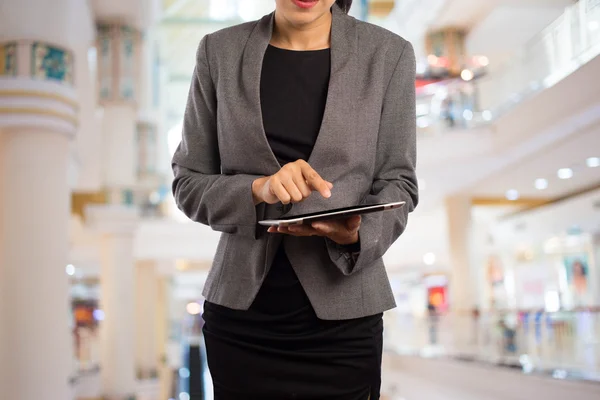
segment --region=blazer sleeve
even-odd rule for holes
[[[359,232],[360,252],[350,252],[347,247],[336,245],[333,241],[327,240],[327,247],[331,259],[346,276],[367,267],[383,256],[392,244],[396,241],[406,228],[408,215],[418,204],[418,186],[415,172],[416,162],[416,110],[415,89],[416,61],[412,45],[407,41],[395,67],[385,94],[379,127],[374,178],[369,195],[364,199],[363,204],[370,204],[403,201],[407,204],[396,210],[364,215]]]
[[[172,159],[172,167],[174,174],[174,180],[172,186],[174,197],[178,208],[193,221],[208,225],[214,230],[257,238],[257,221],[262,207],[254,205],[252,193],[252,182],[261,176],[244,174],[228,175],[222,174],[216,121],[217,103],[215,87],[210,72],[207,54],[207,35],[201,41],[198,48],[195,67],[184,116],[181,142],[176,150]]]

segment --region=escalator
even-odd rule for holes
[[[203,352],[201,351],[200,344],[189,345],[187,362],[190,376],[189,379],[189,390],[190,400],[205,400],[204,367],[204,363],[202,357]]]
[[[204,342],[201,337],[189,338],[182,344],[182,364],[179,370],[173,371],[173,382],[170,399],[181,400],[212,400],[212,384],[206,360],[206,354],[204,346]]]

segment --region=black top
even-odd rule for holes
[[[307,161],[311,153],[318,136],[324,112],[328,90],[330,70],[330,49],[311,51],[295,51],[280,49],[269,45],[264,58],[260,88],[260,93],[263,123],[269,144],[273,152],[281,165],[301,159]]]

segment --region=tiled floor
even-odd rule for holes
[[[518,371],[498,367],[455,361],[392,356],[387,355],[384,360],[382,393],[386,396],[385,400],[529,400],[533,399],[554,400],[585,400],[600,399],[600,384],[568,381],[535,376],[527,376]]]

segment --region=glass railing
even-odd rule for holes
[[[554,85],[600,54],[600,0],[581,0],[566,9],[560,17],[537,35],[503,67],[498,68],[482,79],[468,82],[456,79],[433,85],[419,92],[417,103],[417,123],[420,135],[433,135],[450,131],[480,127],[484,126],[533,95]]]
[[[596,0],[581,0],[567,8],[563,14],[555,21],[532,39],[521,52],[513,57],[505,68],[495,71],[490,77],[478,82],[479,110],[486,110],[496,117],[506,112],[520,102],[537,93],[554,85],[600,54],[600,2]]]
[[[556,378],[600,381],[600,310],[585,310],[574,312],[561,312],[521,311],[455,315],[427,315],[419,317],[411,315],[391,312],[386,315],[386,346],[388,350],[403,354],[420,355],[426,357],[454,357],[520,368],[526,373],[541,373],[548,374]]]

